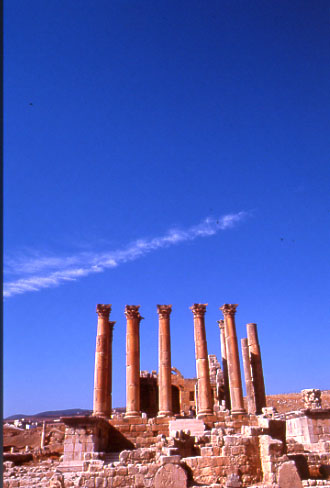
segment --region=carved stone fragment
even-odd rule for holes
[[[183,468],[176,464],[165,464],[159,468],[155,476],[154,485],[155,488],[187,488],[187,475]]]
[[[309,409],[322,408],[321,401],[321,391],[318,389],[305,389],[301,391],[302,397],[304,404],[305,409]]]
[[[280,488],[303,488],[303,485],[294,462],[292,461],[288,461],[281,465],[278,472],[278,481]]]

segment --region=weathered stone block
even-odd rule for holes
[[[148,471],[148,467],[144,465],[142,465],[139,470],[140,474],[146,475]]]
[[[112,487],[115,488],[123,486],[126,486],[123,484],[124,480],[123,478],[119,476],[115,476],[112,481]]]
[[[242,483],[240,479],[239,475],[235,474],[230,474],[227,479],[226,486],[226,488],[240,488],[242,487]]]
[[[211,447],[202,447],[201,450],[201,456],[212,456],[213,454],[213,448]]]
[[[180,462],[181,458],[181,456],[179,455],[173,455],[171,456],[160,456],[160,464],[162,465],[171,463],[173,464],[177,464]]]
[[[221,456],[220,457],[216,457],[216,460],[217,466],[224,466],[229,465],[229,459],[227,457]]]
[[[143,488],[145,487],[144,480],[145,480],[144,475],[140,474],[136,474],[134,478],[134,485],[131,485],[135,488]]]
[[[225,437],[224,435],[224,440],[225,446],[237,446],[241,444],[241,437],[237,435],[226,435]]]
[[[148,469],[148,476],[152,476],[153,479],[154,476],[157,472],[160,466],[158,465],[160,464],[149,464]]]
[[[183,468],[176,464],[165,464],[159,468],[155,476],[154,483],[154,488],[168,488],[169,486],[172,488],[183,488],[187,487],[187,475]]]
[[[127,470],[128,468],[128,475],[134,475],[138,473],[139,472],[139,468],[133,464],[129,464]]]
[[[280,488],[304,488],[300,478],[296,467],[294,461],[288,461],[281,465],[278,471],[278,481]]]
[[[109,477],[114,477],[115,475],[115,470],[116,472],[115,468],[108,468],[110,467],[104,469],[104,471],[105,475]]]

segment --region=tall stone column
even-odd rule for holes
[[[139,312],[139,306],[131,305],[126,305],[125,309],[125,313],[127,321],[126,344],[126,412],[125,417],[137,417],[141,415],[140,408],[140,350],[139,329],[139,325],[142,318]]]
[[[247,409],[249,414],[256,414],[256,400],[251,368],[250,355],[249,353],[248,340],[246,337],[241,340],[241,346],[243,361],[244,374],[246,387],[247,399]]]
[[[225,404],[227,409],[230,410],[231,406],[230,404],[229,381],[228,374],[227,353],[226,346],[225,329],[225,325],[224,320],[221,320],[217,321],[220,331],[221,352],[222,360],[222,366],[224,379],[225,399]]]
[[[159,315],[159,365],[158,382],[159,404],[159,409],[158,416],[172,416],[172,395],[171,372],[171,356],[170,333],[170,314],[172,310],[172,305],[157,305],[157,311]]]
[[[206,415],[213,415],[213,408],[212,395],[210,381],[208,357],[207,345],[205,329],[205,323],[204,318],[207,304],[195,304],[191,307],[194,317],[194,331],[195,345],[196,365],[198,389],[198,417],[202,417]]]
[[[109,417],[111,412],[110,400],[109,377],[109,368],[110,360],[109,355],[110,351],[109,347],[110,343],[109,318],[111,310],[111,305],[98,304],[96,310],[98,316],[97,335],[96,342],[95,363],[94,386],[93,416],[98,416]]]
[[[256,414],[262,413],[262,408],[266,407],[266,398],[264,381],[262,365],[260,349],[258,338],[257,327],[256,323],[248,323],[247,326],[247,337],[250,357],[252,374],[253,381],[256,399]]]
[[[243,413],[245,412],[244,408],[241,376],[237,338],[236,334],[235,317],[236,309],[238,305],[234,304],[225,304],[219,309],[224,313],[225,323],[226,349],[227,353],[229,382],[231,403],[231,412],[234,414]]]
[[[43,421],[42,431],[41,433],[41,437],[40,448],[43,450],[45,447],[46,428],[46,423],[47,422]]]
[[[114,321],[109,321],[108,326],[109,324],[109,376],[108,380],[109,400],[110,414],[111,416],[112,408],[112,347],[113,335],[113,331],[114,325],[117,323]]]

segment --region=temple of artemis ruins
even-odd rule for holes
[[[235,316],[237,305],[226,304],[220,308],[225,319],[218,321],[220,332],[222,359],[222,371],[219,363],[212,382],[210,376],[210,358],[208,354],[205,327],[206,304],[194,304],[191,308],[193,315],[197,379],[189,383],[190,389],[193,383],[194,388],[189,390],[189,402],[183,400],[187,391],[185,385],[176,386],[176,376],[172,373],[170,334],[170,317],[172,305],[157,305],[159,321],[159,346],[158,377],[155,382],[149,381],[150,389],[145,379],[151,379],[150,375],[140,376],[140,347],[139,326],[142,319],[137,305],[126,305],[125,312],[127,322],[126,339],[126,418],[141,417],[141,401],[146,405],[146,409],[159,417],[168,417],[182,412],[187,415],[189,407],[195,407],[198,419],[211,416],[224,405],[233,414],[245,414],[237,337],[235,323]],[[98,304],[97,308],[98,320],[96,344],[93,415],[107,418],[111,417],[112,401],[112,342],[114,322],[109,321],[111,306]],[[256,324],[250,322],[247,326],[247,338],[242,340],[242,349],[247,395],[247,410],[249,414],[259,414],[266,405],[266,400],[260,350]],[[179,392],[179,409],[173,405],[173,397]],[[155,384],[157,384],[157,394],[153,395]],[[157,406],[152,404],[157,398]]]
[[[171,487],[178,488],[192,486],[220,488],[225,487],[301,488],[307,486],[330,486],[330,409],[322,409],[319,389],[302,390],[306,409],[279,415],[275,409],[267,407],[260,348],[256,323],[247,323],[247,337],[240,340],[246,391],[246,401],[243,396],[239,351],[235,321],[238,304],[224,304],[220,309],[224,317],[218,321],[221,350],[221,366],[215,356],[208,354],[205,327],[206,304],[195,304],[191,307],[194,330],[196,378],[185,379],[171,363],[170,321],[172,305],[157,305],[159,328],[158,357],[158,373],[140,371],[140,323],[142,318],[139,305],[126,305],[125,310],[126,322],[126,410],[124,414],[112,413],[112,339],[115,322],[110,321],[111,305],[98,304],[96,310],[98,314],[95,360],[93,415],[82,417],[62,417],[66,427],[62,472],[74,473],[66,478],[78,483],[73,486],[104,487]]]

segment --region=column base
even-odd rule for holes
[[[231,410],[231,412],[230,412],[232,415],[245,414],[247,413],[245,409],[242,409],[238,410]]]
[[[136,411],[132,411],[130,412],[126,412],[124,416],[124,418],[134,418],[141,417],[141,412]]]
[[[171,417],[173,416],[173,412],[169,411],[160,411],[159,413],[158,411],[157,417]]]
[[[111,414],[111,412],[103,413],[105,412],[94,412],[93,411],[92,416],[95,417],[110,418]]]
[[[199,411],[196,417],[198,419],[200,419],[206,416],[210,416],[214,415],[213,411],[208,410],[206,411]]]

